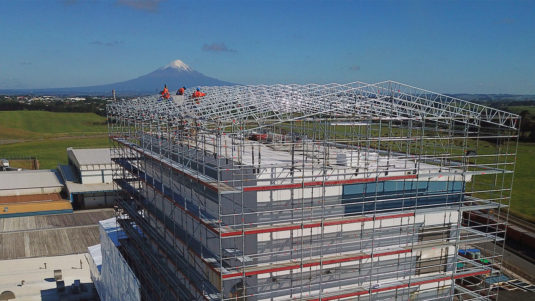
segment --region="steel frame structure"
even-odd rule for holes
[[[200,87],[207,95],[201,98],[178,96],[165,100],[152,96],[113,102],[107,108],[113,160],[121,167],[113,177],[120,191],[118,221],[129,237],[123,252],[142,282],[142,295],[148,300],[424,300],[488,300],[497,292],[480,284],[483,276],[500,274],[506,218],[510,201],[518,137],[519,119],[517,115],[392,81],[371,84],[356,82],[347,84],[273,85]],[[458,250],[473,247],[485,248],[483,253],[489,264],[459,256]],[[484,224],[471,221],[471,213],[492,216]]]

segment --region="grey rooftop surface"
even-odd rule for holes
[[[108,208],[106,209],[100,209],[77,211],[73,213],[64,214],[31,216],[7,218],[0,219],[0,234],[8,232],[28,231],[70,227],[93,225],[97,226],[100,220],[110,219],[114,214],[113,209]]]
[[[63,186],[62,181],[60,176],[56,170],[27,170],[23,171],[4,171],[0,172],[0,190],[25,189],[29,188],[52,187],[59,187]]]
[[[100,209],[83,211],[67,214],[40,216],[18,217],[0,219],[0,260],[35,257],[65,255],[70,254],[87,253],[87,247],[100,243],[99,234],[99,220],[111,218],[114,213],[113,209]]]
[[[42,257],[76,254],[87,252],[87,247],[95,244],[99,242],[99,231],[98,226],[82,226],[76,227],[50,229],[18,232],[13,232],[0,234],[0,240],[3,241],[0,252],[0,260],[23,258]]]
[[[72,152],[77,162],[81,167],[81,165],[104,164],[112,164],[110,153],[110,149],[108,148],[81,149],[67,148],[68,152]]]
[[[12,300],[36,301],[77,300],[98,300],[98,298],[93,290],[89,267],[86,258],[87,254],[75,254],[62,256],[29,258],[0,261],[0,292],[8,290],[13,292],[17,298]],[[65,292],[61,293],[57,292],[54,277],[54,270],[61,269],[62,279],[65,284]],[[75,280],[79,280],[82,284],[83,288],[81,292],[72,295],[71,286]],[[82,268],[80,268],[80,262],[82,262]],[[21,280],[25,283],[21,286]],[[46,268],[43,266],[46,262]]]

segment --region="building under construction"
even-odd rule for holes
[[[109,131],[113,142],[112,159],[121,167],[113,177],[122,194],[118,200],[117,222],[126,234],[121,240],[120,250],[139,282],[141,298],[147,300],[487,300],[497,293],[481,284],[486,277],[499,275],[506,221],[510,200],[520,118],[513,114],[391,81],[373,84],[361,83],[314,85],[277,85],[201,87],[206,96],[199,98],[176,96],[168,100],[155,96],[114,102],[108,105]],[[485,225],[470,222],[471,212],[490,217]],[[466,256],[467,248],[481,250],[480,258]]]

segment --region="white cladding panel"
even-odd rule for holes
[[[112,183],[113,179],[112,178],[113,173],[111,169],[103,169],[101,170],[81,170],[81,180],[82,184],[89,184],[108,183]]]
[[[100,232],[102,259],[102,264],[100,277],[95,277],[99,280],[94,283],[101,300],[106,301],[124,300],[129,301],[141,300],[140,290],[140,286],[137,279],[127,263],[117,248],[118,238],[121,234],[122,230],[113,226],[115,219],[113,218],[100,222]]]
[[[371,221],[356,223],[351,223],[340,225],[324,226],[324,233],[334,233],[342,231],[355,231],[363,229],[367,229],[397,226],[410,224],[415,222],[424,226],[428,226],[448,224],[456,224],[458,219],[459,214],[457,211],[449,210],[444,210],[440,212],[433,212],[416,214],[416,217],[410,217],[394,218],[375,221]],[[279,239],[290,238],[290,230],[277,232],[257,234],[258,241],[268,241],[272,239]],[[312,235],[321,233],[321,227],[312,228],[293,230],[293,236],[298,237],[304,235]],[[273,226],[277,226],[277,224],[273,224]]]

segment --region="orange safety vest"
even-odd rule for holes
[[[162,92],[161,94],[164,98],[168,99],[170,98],[170,94],[169,93],[168,88],[165,87]]]

